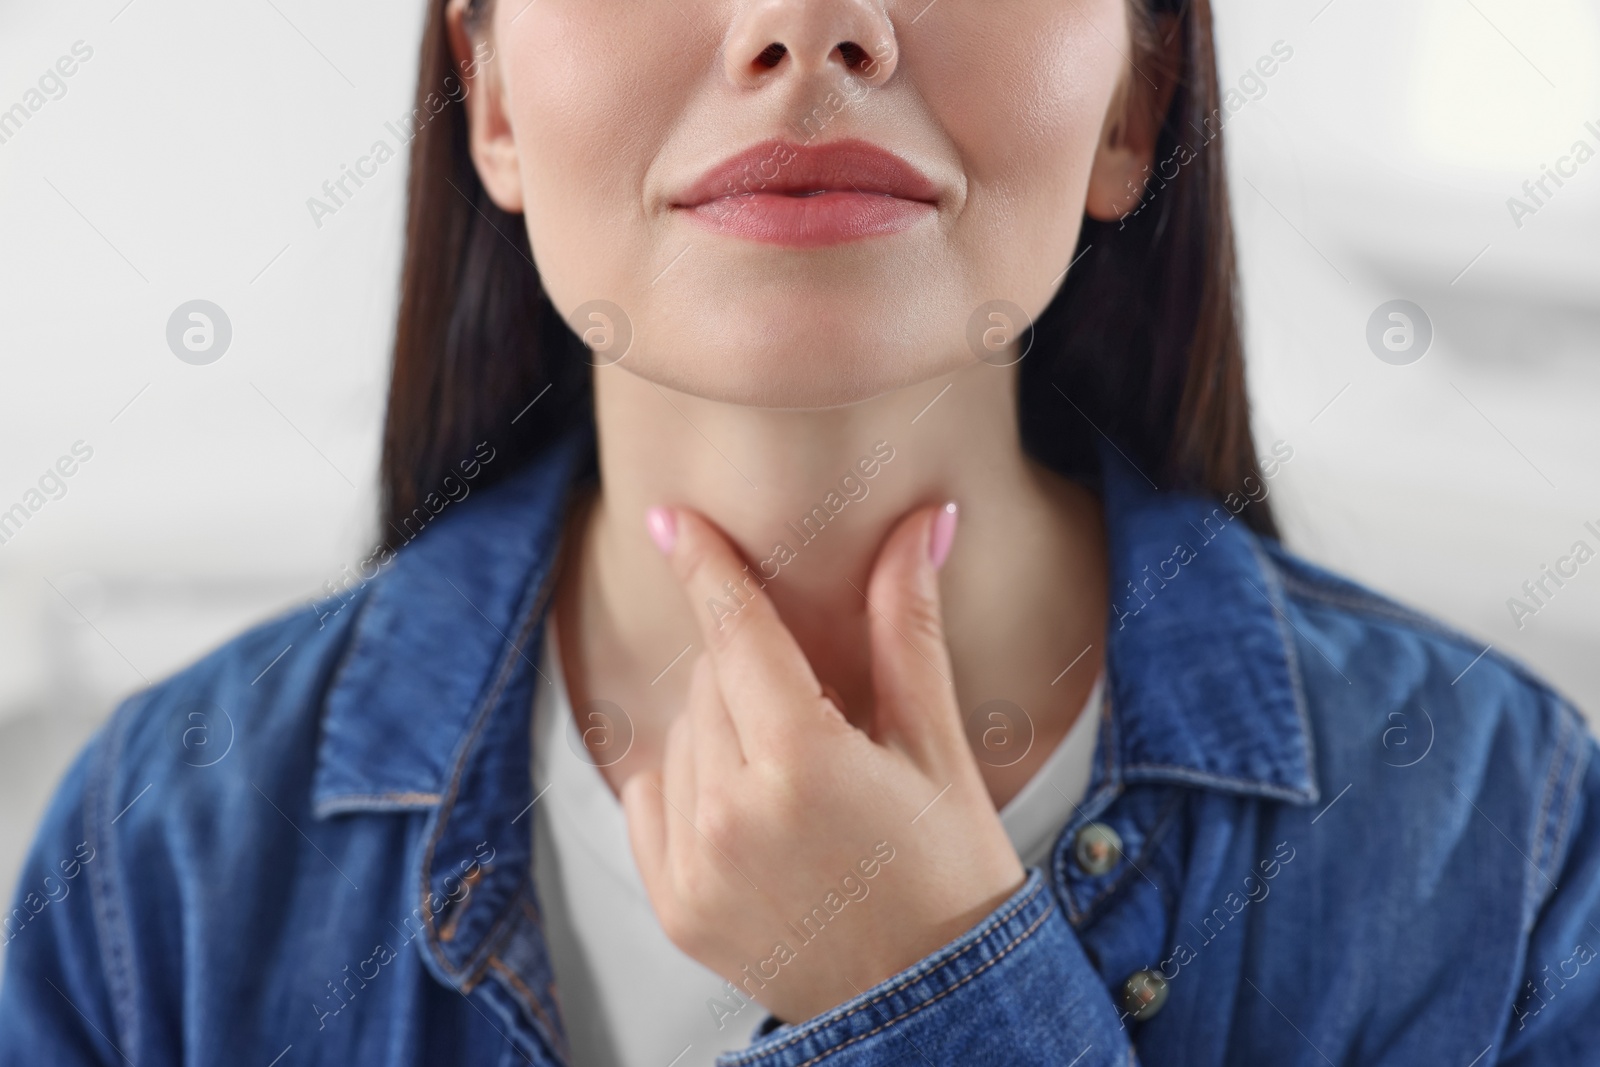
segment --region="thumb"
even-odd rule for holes
[[[667,890],[665,874],[667,855],[667,824],[664,793],[661,788],[660,772],[637,772],[624,782],[620,795],[628,830],[630,844],[638,871],[652,902]]]
[[[895,740],[923,768],[943,763],[952,746],[966,748],[953,686],[953,671],[944,633],[937,574],[952,546],[959,513],[954,502],[918,510],[903,518],[889,535],[879,553],[867,587],[871,610],[869,625],[875,705],[875,731],[882,740]]]

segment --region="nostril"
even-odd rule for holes
[[[836,46],[847,69],[857,70],[866,62],[868,55],[866,50],[854,42],[847,41],[841,43]]]
[[[787,52],[787,48],[783,44],[775,42],[766,47],[754,61],[760,66],[769,69],[776,66]]]

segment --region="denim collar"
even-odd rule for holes
[[[529,719],[540,636],[571,487],[592,456],[592,428],[574,433],[506,481],[454,505],[365,589],[349,645],[328,690],[312,786],[314,811],[321,819],[354,812],[427,812],[427,826],[416,875],[422,898],[448,884],[449,873],[489,848],[503,876],[483,879],[462,922],[441,920],[429,929],[430,964],[441,978],[468,989],[494,961],[495,933],[525,898],[532,839],[523,817],[531,806]],[[1125,783],[1158,782],[1303,804],[1317,800],[1311,734],[1283,590],[1264,546],[1227,504],[1196,495],[1159,491],[1113,449],[1103,450],[1101,488],[1108,534],[1112,604],[1106,649],[1110,692],[1091,793],[1110,797]]]
[[[1202,496],[1156,490],[1127,462],[1108,449],[1103,459],[1101,487],[1108,533],[1111,600],[1107,652],[1118,777],[1125,782],[1168,780],[1218,790],[1308,803],[1317,799],[1310,730],[1283,589],[1262,543],[1225,504]],[[537,660],[537,650],[516,640],[531,591],[547,578],[556,555],[569,485],[593,446],[586,431],[574,434],[510,479],[463,502],[404,550],[372,587],[327,698],[312,798],[318,813],[434,807],[457,771],[470,722],[508,659]]]
[[[1102,448],[1102,494],[1108,538],[1111,607],[1107,637],[1108,673],[1112,694],[1101,736],[1106,759],[1098,760],[1093,788],[1107,778],[1127,782],[1168,782],[1306,805],[1318,800],[1312,736],[1293,632],[1278,571],[1269,558],[1269,546],[1246,527],[1242,515],[1257,503],[1238,493],[1219,500],[1201,495],[1159,490],[1117,450]]]
[[[448,506],[365,590],[347,650],[327,694],[313,786],[313,807],[319,817],[347,811],[433,809],[458,776],[474,724],[514,663],[533,669],[539,655],[527,627],[530,602],[547,582],[558,555],[568,489],[592,450],[592,431],[572,434],[505,481]]]

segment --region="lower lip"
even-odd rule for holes
[[[808,196],[795,196],[761,193],[725,197],[686,209],[700,224],[724,233],[764,243],[794,247],[819,247],[901,232],[937,211],[933,204],[880,194],[830,191]]]

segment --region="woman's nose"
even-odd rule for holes
[[[894,28],[880,0],[750,0],[742,5],[726,40],[725,63],[729,79],[740,88],[754,88],[778,78],[808,78],[836,71],[878,88],[893,75],[899,54]]]

